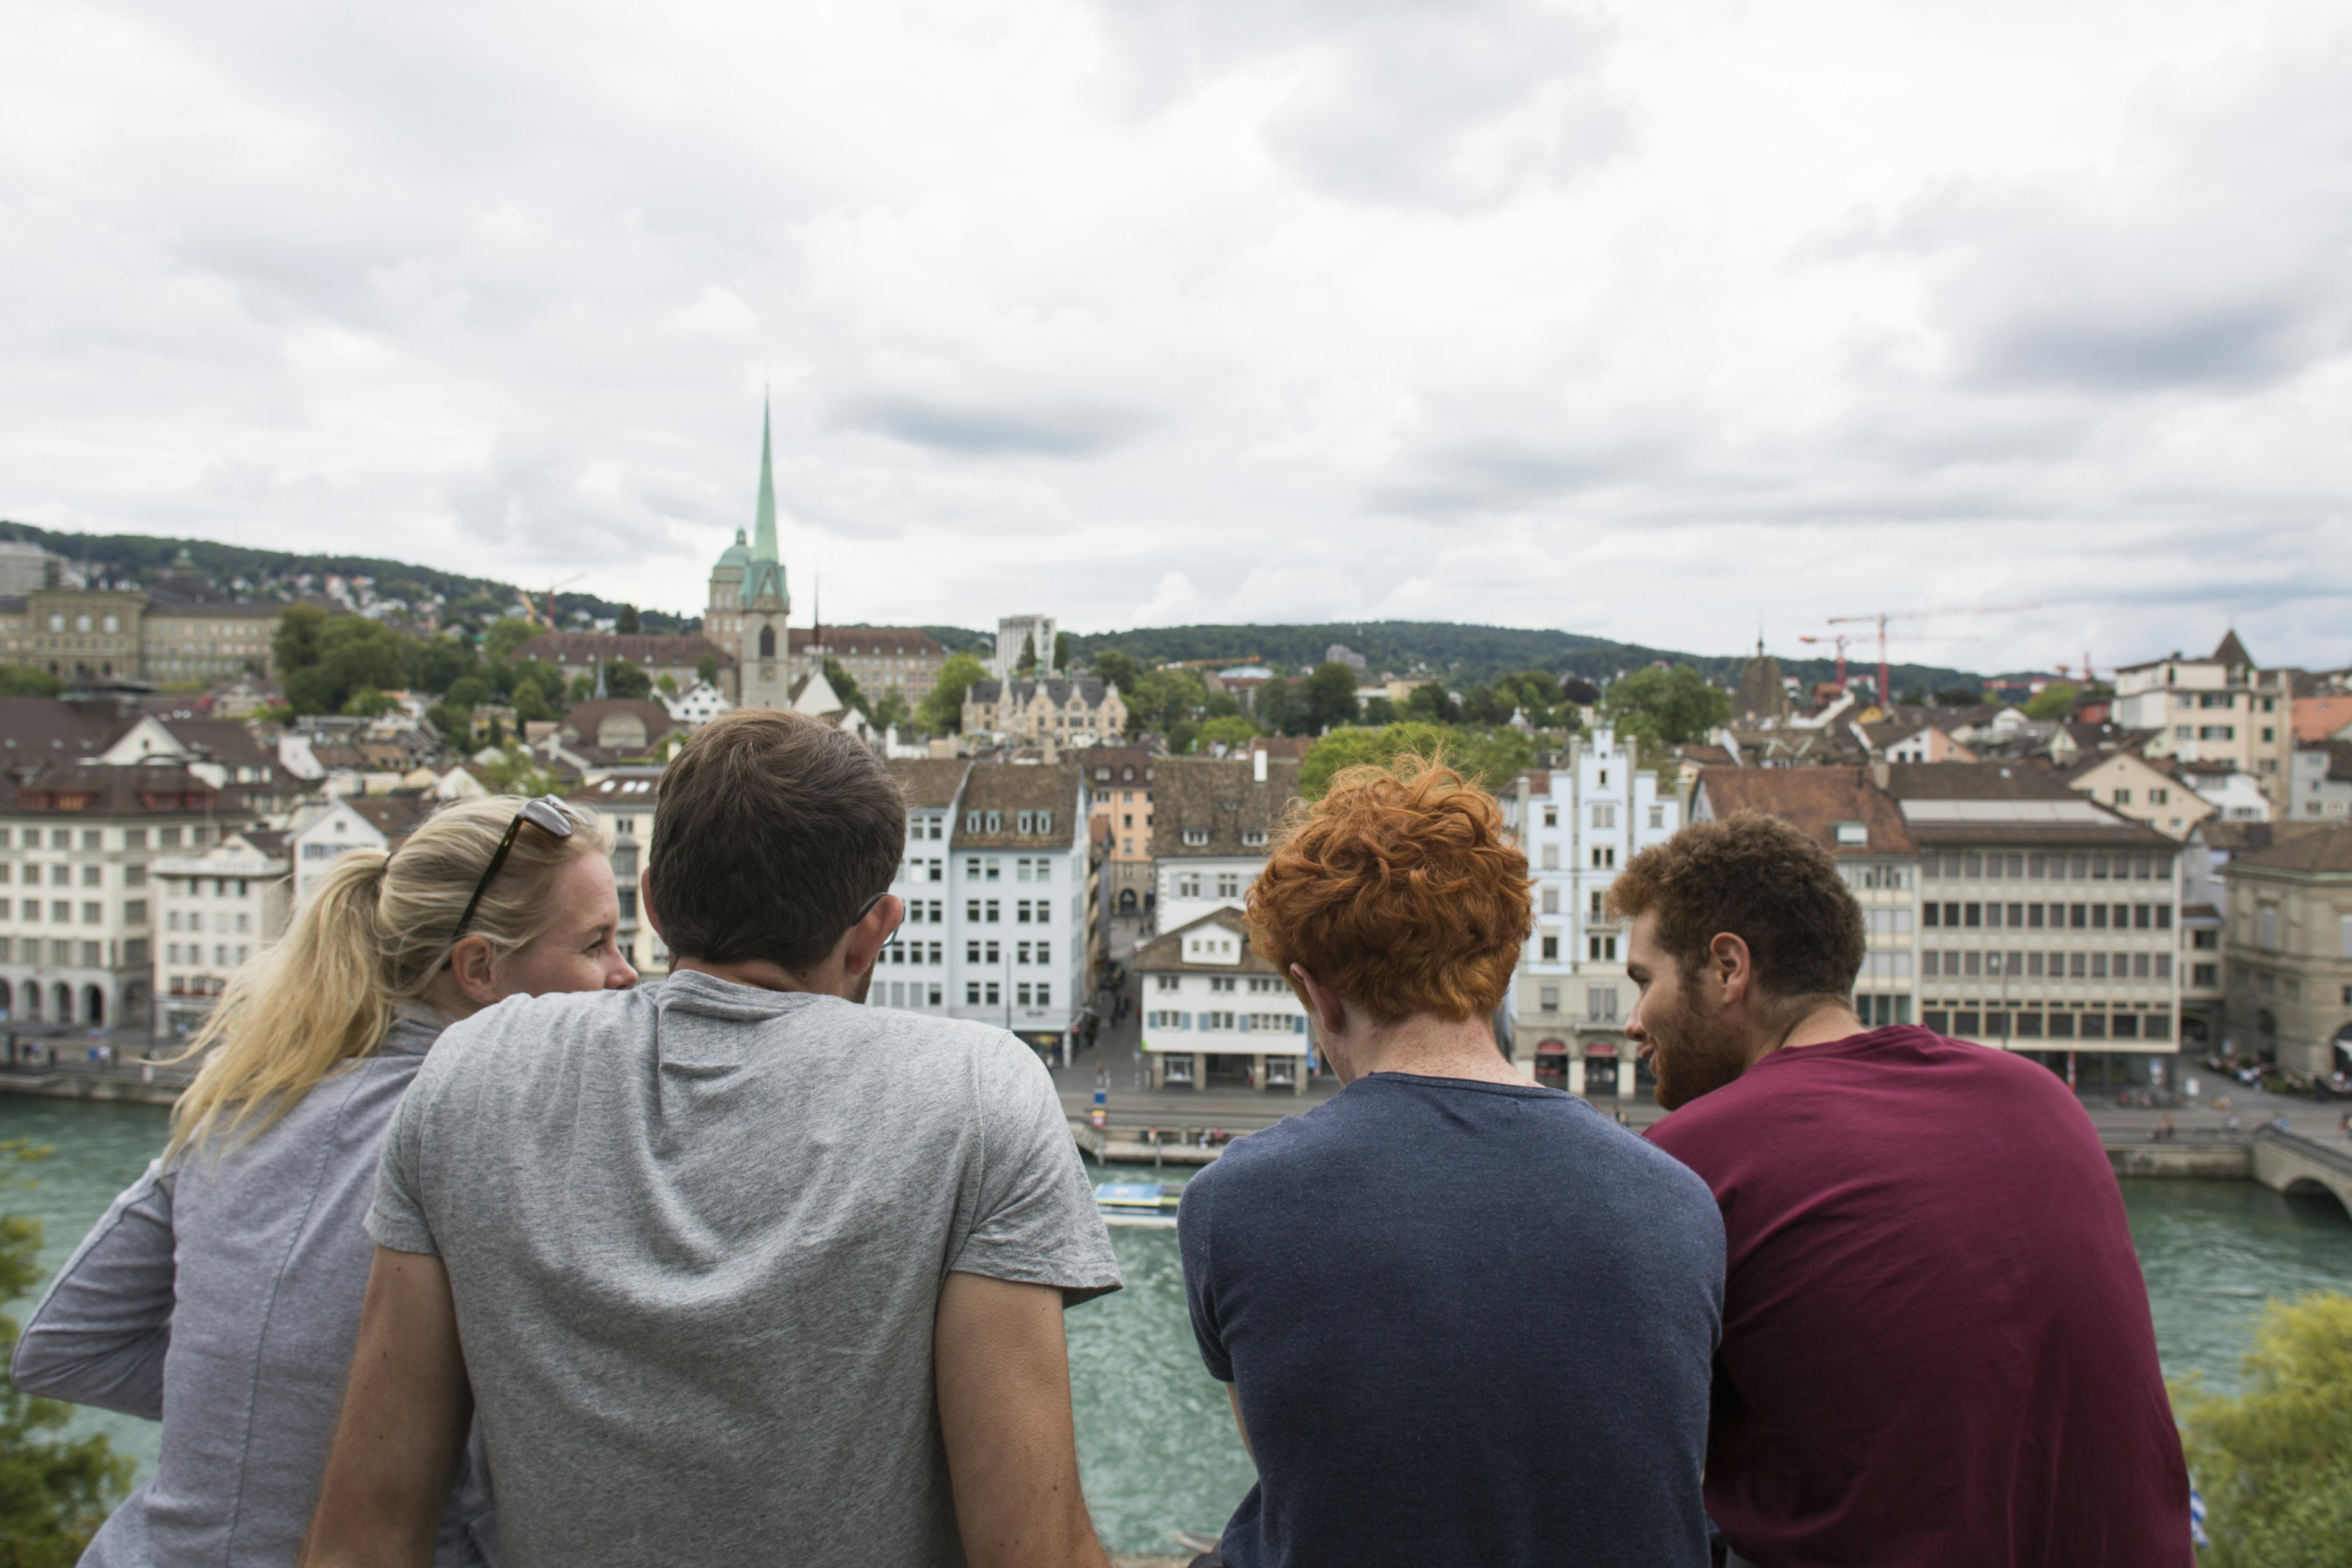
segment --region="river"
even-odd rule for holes
[[[1168,1550],[1172,1530],[1214,1533],[1252,1479],[1220,1389],[1201,1368],[1187,1323],[1172,1231],[1122,1228],[1112,1233],[1129,1288],[1070,1312],[1068,1321],[1078,1436],[1086,1490],[1106,1543],[1120,1551]],[[2122,1187],[2150,1293],[2160,1352],[2168,1377],[2202,1374],[2218,1387],[2234,1388],[2252,1323],[2266,1300],[2326,1289],[2352,1289],[2352,1223],[2330,1204],[2290,1202],[2251,1183],[2127,1180]],[[54,1269],[114,1195],[161,1147],[165,1120],[161,1108],[0,1097],[0,1137],[51,1146],[56,1152],[26,1172],[37,1184],[8,1194],[0,1205],[45,1222],[44,1266]],[[157,1428],[148,1423],[91,1412],[78,1418],[78,1428],[104,1430],[145,1467],[152,1463]],[[1180,1180],[1182,1173],[1111,1168],[1108,1176]]]

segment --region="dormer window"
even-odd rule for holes
[[[1016,831],[1024,836],[1033,833],[1033,820],[1034,813],[1024,810],[1016,813]]]
[[[1835,824],[1835,842],[1842,847],[1866,847],[1868,840],[1868,830],[1864,823],[1847,821]]]
[[[1268,834],[1265,828],[1245,829],[1241,836],[1244,846],[1255,847],[1263,847],[1267,843]]]
[[[1204,847],[1208,843],[1209,834],[1205,828],[1185,828],[1182,833],[1182,839],[1185,846],[1192,847]]]
[[[992,834],[1000,833],[1003,829],[1003,813],[997,810],[989,810],[984,813],[985,831]]]

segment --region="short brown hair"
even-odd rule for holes
[[[1496,803],[1438,759],[1406,755],[1390,768],[1360,766],[1338,773],[1321,800],[1297,816],[1248,895],[1248,923],[1257,951],[1281,971],[1301,963],[1322,983],[1384,1023],[1427,1012],[1453,1020],[1488,1016],[1501,1004],[1532,922],[1526,855],[1507,837]]]
[[[890,886],[905,846],[906,809],[902,793],[869,749],[850,735],[794,711],[745,709],[726,713],[702,728],[669,766],[661,782],[648,858],[648,894],[666,943],[677,955],[711,963],[767,962],[795,974],[824,962],[866,900]]]
[[[1760,811],[1740,811],[1722,819],[1696,823],[1631,858],[1608,892],[1611,909],[1627,921],[1654,910],[1657,941],[1688,975],[1702,964],[1709,944],[1718,933],[1735,934],[1747,942],[1762,990],[1777,998],[1850,998],[1865,948],[1862,912],[1831,854],[1794,826]]]

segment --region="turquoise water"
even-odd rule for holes
[[[1252,1468],[1239,1444],[1222,1388],[1201,1369],[1186,1317],[1173,1232],[1119,1227],[1112,1233],[1129,1288],[1072,1310],[1067,1319],[1083,1481],[1104,1540],[1117,1551],[1167,1550],[1177,1529],[1213,1535],[1251,1483]],[[2352,1290],[2352,1222],[2330,1204],[2292,1202],[2250,1183],[2131,1180],[2123,1184],[2127,1211],[2148,1283],[2160,1351],[2168,1377],[2201,1373],[2221,1388],[2234,1388],[2251,1326],[2267,1299],[2329,1289]],[[44,1266],[54,1269],[113,1197],[162,1146],[165,1123],[162,1109],[0,1097],[0,1137],[52,1145],[57,1152],[30,1170],[37,1184],[6,1194],[4,1206],[45,1221]],[[151,1424],[88,1411],[80,1426],[106,1431],[145,1468],[152,1463],[157,1429]],[[1181,1180],[1181,1172],[1110,1166],[1096,1179]]]

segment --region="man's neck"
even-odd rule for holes
[[[1797,1048],[1838,1041],[1866,1031],[1866,1027],[1853,1010],[1842,1003],[1822,1003],[1804,1012],[1777,1042],[1768,1045],[1759,1058],[1775,1049]]]
[[[847,991],[838,963],[829,963],[812,975],[796,975],[763,960],[719,963],[692,959],[674,958],[670,972],[699,973],[737,984],[772,991],[846,996]]]
[[[1528,1081],[1501,1054],[1490,1026],[1483,1018],[1454,1021],[1423,1016],[1383,1028],[1350,1053],[1356,1076],[1386,1073],[1515,1084]]]

